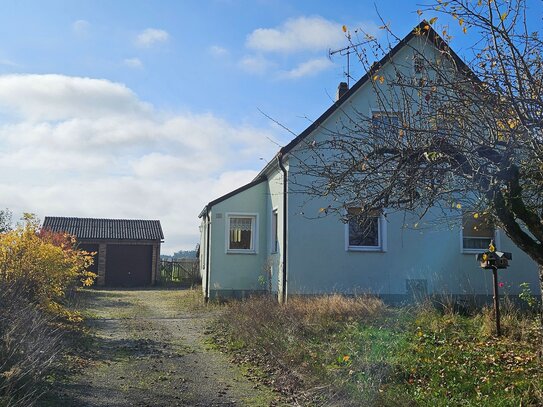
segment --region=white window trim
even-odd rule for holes
[[[464,233],[463,235],[464,230],[461,223],[459,233],[460,253],[463,254],[476,254],[483,253],[489,249],[482,249],[464,248],[463,243]],[[493,236],[495,247],[496,245],[497,250],[500,250],[501,246],[501,235],[499,232],[499,228],[495,227],[494,232],[494,238]]]
[[[258,213],[247,213],[227,212],[225,215],[225,254],[258,254]],[[229,249],[230,237],[230,218],[248,218],[252,219],[252,230],[251,249]]]
[[[345,251],[350,252],[387,252],[387,222],[384,214],[380,214],[378,221],[378,230],[379,246],[353,246],[349,245],[349,222],[345,222]]]
[[[278,225],[279,227],[278,207],[273,207],[270,216],[270,232],[271,236],[270,239],[270,245],[269,249],[270,254],[277,254],[279,251],[279,233],[278,235],[279,230]],[[277,225],[276,223],[277,234],[275,237],[273,234],[273,219],[274,213],[277,214]],[[275,245],[275,244],[277,240],[277,244]]]

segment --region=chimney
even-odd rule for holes
[[[340,82],[338,86],[336,97],[336,101],[338,101],[349,89],[348,84],[345,82]]]

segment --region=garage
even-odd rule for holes
[[[42,228],[55,232],[67,233],[76,237],[80,249],[94,253],[94,263],[89,269],[98,275],[96,285],[112,287],[142,287],[155,284],[158,275],[160,256],[160,247],[164,237],[159,220],[126,219],[111,219],[60,217],[47,216],[44,220]]]

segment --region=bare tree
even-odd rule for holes
[[[539,264],[541,285],[543,291],[543,54],[540,33],[529,31],[527,3],[523,0],[452,0],[427,6],[437,14],[429,22],[423,21],[405,40],[399,40],[387,26],[383,26],[391,43],[384,45],[371,36],[357,30],[347,35],[367,73],[366,81],[371,83],[379,112],[358,111],[346,108],[341,122],[322,130],[328,137],[305,141],[299,153],[303,175],[292,178],[298,190],[318,198],[327,197],[329,206],[320,210],[325,213],[335,212],[344,218],[351,216],[348,210],[355,203],[367,213],[384,209],[413,212],[421,218],[430,210],[441,208],[439,220],[446,222],[468,209],[474,218],[485,219],[501,227],[514,243]],[[477,35],[477,43],[472,47],[473,59],[465,63],[448,47],[449,33],[446,29],[438,33],[433,28],[440,12],[456,20],[463,31]],[[399,48],[412,48],[412,61],[393,57]]]

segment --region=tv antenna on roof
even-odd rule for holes
[[[346,75],[348,88],[350,85],[350,77],[351,79],[350,70],[350,54],[356,52],[356,48],[360,46],[368,43],[370,41],[364,41],[366,42],[361,42],[357,44],[353,44],[343,48],[334,50],[329,49],[329,56],[330,60],[333,55],[338,54],[341,56],[346,56],[347,64],[345,75]],[[350,34],[348,38],[350,41]]]

